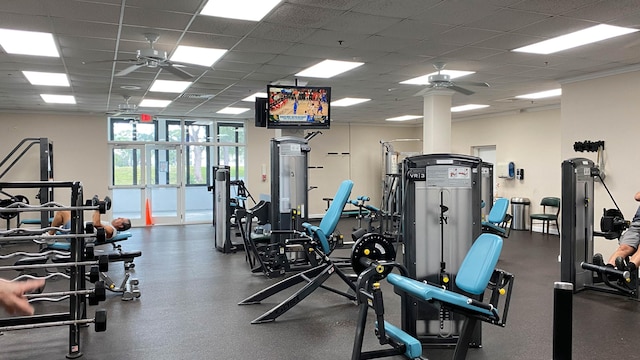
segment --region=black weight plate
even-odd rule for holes
[[[394,261],[396,254],[394,246],[390,240],[382,235],[377,233],[370,233],[365,235],[355,242],[352,248],[351,257],[351,261],[352,267],[356,274],[359,274],[367,268],[360,261],[361,257],[376,261]],[[391,271],[392,267],[387,267],[382,275],[386,276]]]

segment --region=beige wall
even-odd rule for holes
[[[0,153],[3,159],[23,138],[36,138],[47,137],[53,142],[54,156],[54,176],[57,181],[82,181],[86,198],[98,193],[103,196],[108,194],[108,166],[107,127],[106,118],[101,116],[56,115],[32,114],[18,114],[0,113]],[[39,148],[35,146],[28,151],[20,162],[10,170],[2,181],[34,181],[39,180]],[[56,196],[56,200],[68,202],[69,198]]]
[[[102,197],[109,194],[108,164],[107,131],[106,119],[102,116],[56,115],[42,114],[22,114],[0,113],[0,158],[4,159],[23,138],[48,138],[53,142],[54,164],[54,180],[59,181],[81,181],[86,199],[98,193]],[[1,181],[38,181],[40,176],[39,153],[39,146],[35,145],[29,149],[18,163],[3,177]],[[65,189],[55,189],[54,200],[64,204],[70,204],[70,192]],[[38,191],[23,189],[7,191],[13,195],[22,194],[29,198],[30,203],[37,203],[35,196]],[[4,164],[0,171],[4,172],[8,164]],[[24,218],[33,217],[33,214],[24,214]]]
[[[634,215],[638,205],[633,199],[634,194],[640,190],[638,183],[640,176],[640,169],[637,165],[640,143],[637,138],[640,128],[638,118],[640,114],[640,72],[632,72],[623,74],[595,79],[563,84],[562,106],[561,151],[563,159],[583,157],[596,161],[596,153],[577,153],[573,151],[573,144],[577,141],[589,141],[605,140],[605,182],[626,218],[630,220]],[[597,230],[602,209],[615,207],[602,184],[596,182],[594,205]],[[594,245],[596,252],[601,252],[607,257],[617,246],[617,242],[596,238]]]
[[[332,124],[331,130],[323,130],[321,134],[310,140],[311,152],[309,158],[309,166],[316,167],[309,170],[309,186],[318,186],[309,192],[309,214],[323,214],[327,204],[321,198],[333,197],[340,182],[345,179],[354,180],[353,198],[359,195],[369,195],[373,205],[379,206],[381,202],[382,182],[382,149],[379,141],[416,137],[416,127],[395,127],[356,125],[344,125]],[[248,149],[247,185],[254,197],[261,193],[270,194],[270,157],[269,140],[275,136],[275,130],[253,127],[249,122],[247,130]],[[418,151],[421,147],[420,143],[412,144],[397,144],[397,151]],[[260,171],[262,163],[267,165],[268,178],[266,182],[261,182]]]
[[[496,145],[496,163],[514,162],[517,168],[521,168],[525,170],[524,180],[497,179],[494,194],[500,197],[525,197],[531,200],[531,213],[543,211],[539,204],[541,199],[546,196],[561,196],[560,116],[560,109],[507,115],[497,117],[454,122],[452,126],[452,153],[472,154],[472,147]]]

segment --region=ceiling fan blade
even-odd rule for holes
[[[123,62],[132,63],[136,63],[139,61],[136,59],[114,59],[116,60],[110,59],[112,60],[107,60],[87,61],[83,61],[82,64],[85,65],[101,63]]]
[[[162,64],[161,67],[166,70],[175,75],[183,79],[188,80],[192,79],[194,75],[192,75],[187,72],[183,70],[173,66],[170,64]]]
[[[470,90],[469,90],[455,85],[447,86],[447,88],[448,88],[466,95],[470,95],[474,94],[474,92]]]
[[[486,87],[490,87],[490,85],[488,83],[484,82],[477,82],[461,81],[457,81],[456,79],[455,83],[458,85],[471,86]]]
[[[126,68],[115,74],[115,76],[119,77],[121,76],[125,76],[138,69],[145,66],[144,64],[135,64]]]

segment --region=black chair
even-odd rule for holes
[[[530,214],[530,218],[531,224],[530,228],[530,232],[532,231],[533,225],[534,220],[542,221],[543,229],[543,233],[549,234],[549,229],[551,221],[554,221],[559,232],[558,218],[560,211],[560,198],[554,197],[544,197],[541,201],[540,205],[543,207],[543,213]],[[556,209],[555,213],[547,209],[547,207]],[[546,225],[546,232],[545,229],[545,223]]]

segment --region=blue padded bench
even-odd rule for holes
[[[120,232],[113,237],[97,244],[97,245],[101,245],[110,243],[114,243],[126,240],[133,235],[129,232]],[[70,251],[71,245],[69,242],[63,241],[59,241],[49,244],[47,244],[46,249],[51,250]]]
[[[20,222],[19,226],[26,225],[41,225],[41,219],[31,218],[33,219],[21,219]],[[53,218],[49,218],[49,225],[53,220]]]
[[[494,203],[488,215],[487,220],[482,222],[482,228],[483,232],[495,234],[506,238],[510,235],[511,223],[507,224],[511,219],[511,215],[507,214],[509,204],[509,200],[505,198],[498,198]]]

